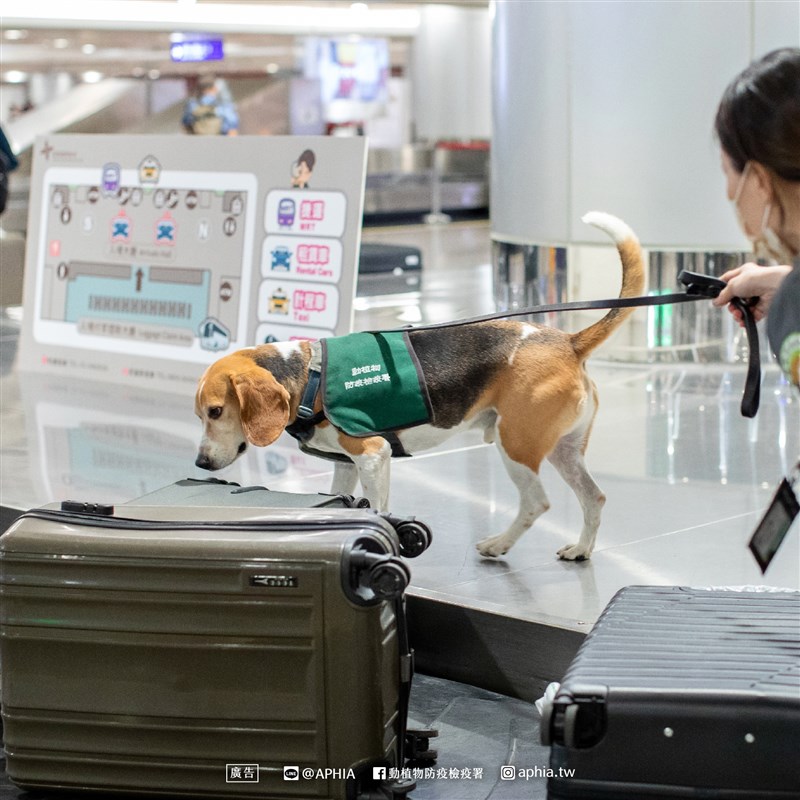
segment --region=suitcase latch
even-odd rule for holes
[[[62,501],[60,509],[65,512],[79,513],[100,516],[114,516],[114,506],[107,504],[91,503],[66,500],[68,501]]]

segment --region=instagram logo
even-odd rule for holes
[[[502,766],[500,772],[500,776],[501,780],[515,780],[515,766]]]

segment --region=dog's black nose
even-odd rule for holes
[[[200,468],[210,470],[211,468],[211,463],[210,459],[207,455],[199,454],[195,462],[195,465]]]

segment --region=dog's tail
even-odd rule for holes
[[[586,214],[581,221],[594,226],[608,234],[615,241],[622,263],[622,286],[619,298],[634,297],[640,295],[644,288],[645,277],[643,256],[640,243],[631,228],[621,220],[607,213],[594,211]],[[610,310],[602,319],[571,337],[573,347],[579,359],[583,360],[597,347],[605,341],[633,312],[634,308],[616,308]]]

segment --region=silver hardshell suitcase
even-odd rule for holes
[[[412,657],[407,642],[402,594],[410,578],[393,527],[375,511],[357,509],[271,509],[215,506],[129,505],[116,508],[66,503],[67,511],[54,504],[24,514],[0,539],[0,645],[4,733],[8,776],[21,787],[171,795],[291,798],[401,797],[411,786],[383,780],[390,768],[401,767]]]

